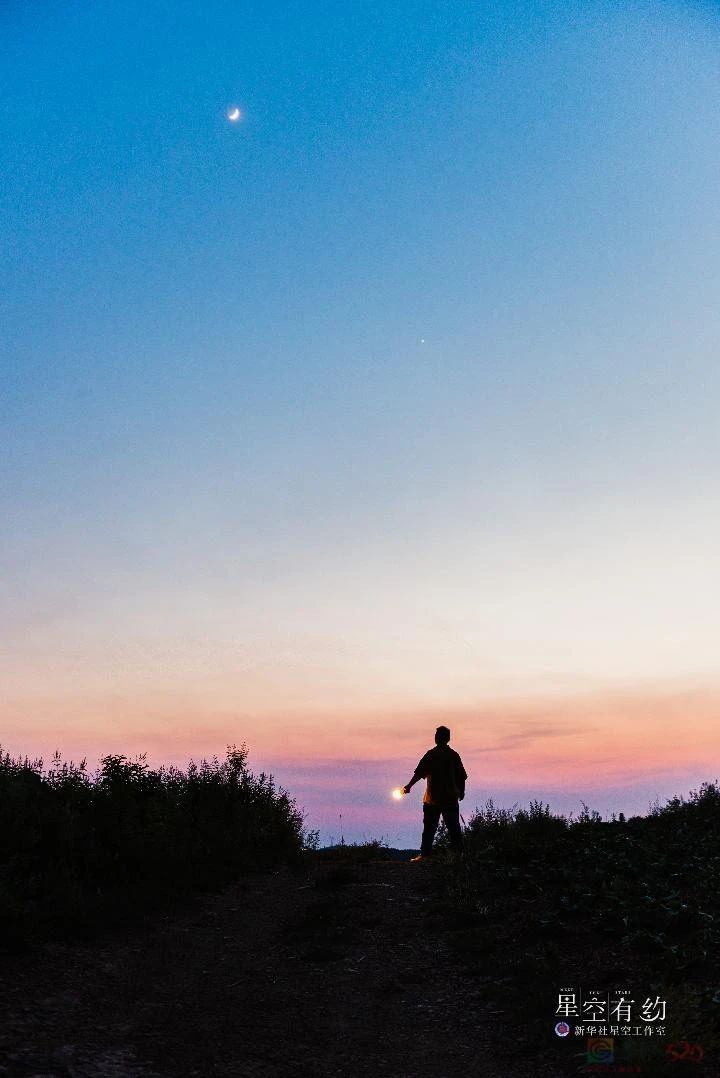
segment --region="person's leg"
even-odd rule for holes
[[[434,838],[438,825],[441,811],[439,807],[431,804],[423,804],[423,815],[424,823],[421,846],[421,855],[426,856],[431,854]]]
[[[442,813],[443,819],[447,829],[450,842],[452,849],[458,852],[462,850],[463,846],[462,832],[460,827],[459,812],[459,803],[442,806]]]

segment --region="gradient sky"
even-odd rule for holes
[[[326,839],[378,836],[416,846],[420,793],[396,806],[388,789],[406,781],[442,721],[471,772],[465,813],[490,797],[505,805],[540,797],[557,810],[641,811],[720,773],[719,572],[720,338],[720,14],[714,2],[514,2],[156,3],[37,4],[8,0],[0,8],[0,467],[2,519],[0,665],[2,747],[14,753],[72,757],[147,751],[150,763],[188,763],[246,740],[252,767],[273,771]]]

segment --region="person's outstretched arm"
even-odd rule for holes
[[[426,756],[424,756],[416,768],[412,778],[408,784],[403,788],[403,792],[407,794],[415,783],[416,783],[427,776],[427,769],[425,765]]]

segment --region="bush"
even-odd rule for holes
[[[532,802],[529,809],[498,809],[490,802],[474,813],[465,832],[465,858],[447,864],[442,878],[446,900],[455,913],[454,947],[468,970],[490,980],[492,998],[516,1002],[520,993],[542,997],[550,981],[557,985],[567,982],[569,970],[581,971],[585,982],[617,983],[632,971],[634,982],[667,998],[669,1039],[685,1037],[680,1020],[683,997],[697,999],[697,1020],[705,1023],[702,1043],[707,1051],[720,1044],[716,956],[720,947],[720,856],[716,839],[720,825],[720,787],[707,781],[686,797],[675,797],[663,808],[656,806],[648,816],[607,820],[584,804],[577,818],[554,817],[541,802]],[[539,1018],[531,1033],[542,1039],[545,1028]]]
[[[247,765],[247,748],[228,746],[226,760],[189,764],[186,772],[171,766],[154,771],[147,766],[144,753],[134,762],[121,755],[105,756],[93,779],[86,773],[86,761],[62,763],[57,752],[49,772],[43,773],[42,760],[14,759],[0,751],[0,919],[15,935],[15,942],[64,931],[86,931],[116,921],[178,895],[221,886],[243,873],[298,859],[317,839],[303,830],[303,816],[285,790],[276,786],[272,775],[253,775]]]

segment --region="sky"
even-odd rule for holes
[[[226,3],[6,3],[0,5],[0,743],[11,754],[97,761],[110,751],[183,766],[247,742],[251,768],[273,772],[324,840],[374,838],[417,847],[421,786],[398,805],[388,791],[408,781],[439,723],[449,726],[470,776],[463,815],[490,798],[505,807],[541,798],[555,811],[639,812],[720,775],[719,455],[720,217],[716,177],[720,148],[720,13],[714,3],[575,0]]]

